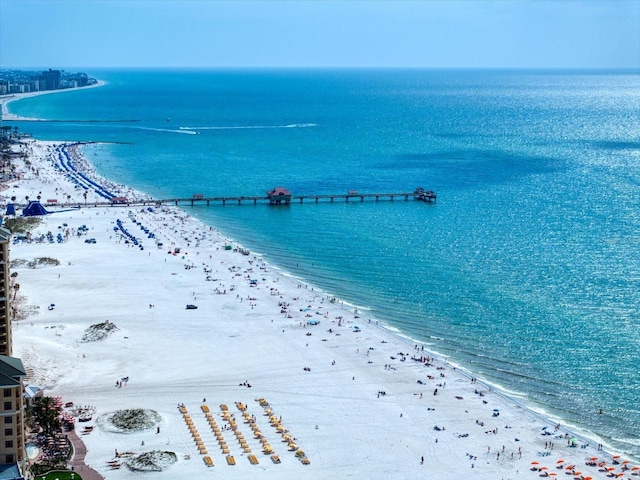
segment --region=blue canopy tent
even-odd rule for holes
[[[23,211],[23,216],[27,217],[30,216],[35,216],[46,215],[50,213],[37,201],[30,201],[27,207]]]

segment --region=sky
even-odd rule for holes
[[[360,0],[219,1],[215,0],[0,0],[0,68],[143,67],[342,67],[493,68],[640,68],[640,0]]]

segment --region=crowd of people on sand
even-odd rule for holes
[[[162,210],[137,212],[137,216],[150,220],[146,224],[171,247],[171,251],[181,258],[186,270],[198,269],[202,271],[204,282],[217,281],[214,293],[223,294],[237,289],[236,284],[239,280],[249,285],[255,278],[266,280],[253,269],[266,272],[266,264],[256,257],[231,265],[214,265],[210,255],[208,261],[200,256],[200,248],[211,247],[220,248],[229,241],[214,230],[204,227],[178,209],[168,208]],[[293,325],[299,324],[302,329],[307,329],[309,318],[319,317],[331,321],[331,326],[326,332],[338,335],[339,327],[353,326],[353,321],[360,318],[356,310],[351,321],[342,309],[337,312],[332,312],[333,307],[341,308],[340,302],[334,297],[325,297],[299,283],[299,294],[288,299],[277,289],[267,288],[265,295],[237,293],[236,299],[239,303],[245,300],[252,307],[272,295],[278,299],[273,302],[274,311],[289,319],[295,318]],[[418,364],[433,368],[429,374],[416,373],[415,381],[419,386],[433,388],[433,395],[438,396],[446,387],[447,369],[454,368],[424,352],[425,346],[414,344],[412,353],[399,352],[392,354],[384,365],[384,370],[391,372],[404,367],[401,362],[408,364]],[[476,424],[485,428],[485,421],[489,424],[484,434],[498,436],[498,426],[491,425],[489,420],[478,418]],[[496,452],[496,458],[511,458],[523,456],[521,448],[508,452],[503,449]],[[484,397],[491,390],[481,385],[474,389],[478,396]],[[118,379],[115,383],[116,388],[127,387],[129,376]],[[367,347],[366,356],[378,359],[374,347]],[[127,190],[123,187],[108,183],[106,187],[122,192]],[[68,147],[69,155],[76,155],[80,151],[79,147]],[[545,450],[551,450],[555,447],[554,442],[544,443]],[[242,387],[252,388],[251,384],[246,380],[237,384]],[[445,431],[445,425],[436,425],[433,430],[439,432]],[[378,390],[377,398],[388,396],[386,390]],[[423,391],[418,391],[412,394],[422,399]],[[365,353],[358,348],[355,353],[364,357]],[[476,378],[470,378],[472,385],[478,384]],[[439,399],[432,400],[440,409]],[[251,289],[260,287],[257,281]],[[456,383],[451,381],[451,388],[456,388]],[[310,372],[311,368],[307,366],[304,371]],[[95,181],[105,181],[94,176]],[[196,298],[197,292],[193,290],[193,297]],[[471,461],[478,459],[472,454]],[[428,406],[427,411],[436,410]],[[53,157],[55,149],[49,153]],[[149,308],[153,308],[155,304],[149,304]],[[310,336],[311,332],[307,331],[305,335]],[[485,405],[488,400],[483,398]],[[382,344],[388,343],[383,339]],[[555,432],[559,429],[557,424]]]

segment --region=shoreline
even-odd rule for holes
[[[99,79],[96,84],[81,87],[53,90],[49,90],[34,92],[30,92],[14,94],[7,94],[0,97],[0,109],[3,120],[11,121],[46,122],[52,121],[45,119],[28,117],[24,117],[10,113],[8,106],[12,102],[27,98],[50,94],[55,94],[74,91],[83,90],[100,87],[105,85],[108,83]]]
[[[128,478],[103,466],[115,449],[140,449],[143,445],[169,446],[187,456],[177,463],[197,477],[205,467],[195,451],[175,405],[184,402],[195,421],[203,395],[214,398],[210,406],[242,398],[254,414],[261,412],[253,397],[266,397],[277,412],[291,418],[287,423],[312,462],[305,467],[277,443],[274,431],[265,429],[284,463],[265,466],[262,475],[277,479],[283,474],[304,474],[309,478],[326,478],[326,472],[340,477],[355,469],[377,475],[381,472],[400,479],[421,471],[420,457],[425,457],[430,472],[442,478],[470,476],[493,479],[498,471],[506,478],[536,478],[541,472],[531,470],[531,462],[546,460],[538,457],[570,458],[585,471],[584,461],[591,456],[613,458],[592,446],[565,449],[560,434],[576,436],[563,427],[551,438],[561,445],[547,450],[549,439],[542,427],[554,427],[550,420],[492,386],[476,381],[472,374],[416,346],[411,353],[411,339],[357,316],[339,301],[333,302],[315,287],[303,288],[299,281],[269,266],[261,258],[224,251],[224,244],[239,245],[176,207],[164,207],[158,212],[132,211],[132,216],[151,230],[163,245],[143,239],[145,250],[138,250],[113,233],[116,217],[127,222],[127,207],[115,207],[106,211],[88,208],[51,214],[38,231],[58,231],[63,218],[71,228],[84,221],[98,245],[85,245],[83,236],[58,244],[19,244],[12,247],[12,258],[39,254],[67,259],[58,266],[35,271],[19,267],[21,288],[18,299],[40,306],[55,299],[56,308],[15,322],[15,357],[28,352],[27,366],[43,369],[42,379],[50,392],[86,404],[95,404],[99,412],[142,405],[160,411],[165,440],[143,432],[116,436],[100,429],[86,437],[88,463],[110,478]],[[50,164],[51,142],[34,142],[31,160],[39,175],[22,165],[26,176],[10,192],[33,195],[43,191],[43,199],[63,191],[81,201],[81,194]],[[79,343],[83,328],[107,317],[121,332],[101,342]],[[115,390],[104,377],[117,378],[116,372],[136,371],[143,365],[149,372],[132,374],[131,386]],[[235,473],[216,456],[216,464],[231,478],[249,478],[250,466],[245,460]],[[186,369],[184,377],[148,360],[159,356]],[[137,224],[129,221],[125,229],[142,239]],[[175,478],[175,464],[156,478]],[[183,307],[188,301],[200,304],[193,315]],[[445,426],[450,434],[424,425],[431,422]],[[195,276],[203,267],[215,281]],[[58,357],[65,373],[46,361]],[[251,377],[251,391],[237,384]],[[182,342],[168,341],[162,334],[176,335]],[[104,297],[108,313],[97,303],[96,299]],[[257,287],[249,285],[246,278],[257,277]],[[204,441],[213,448],[216,440],[211,436]],[[177,308],[172,300],[179,295],[182,306]],[[245,353],[258,354],[257,363]],[[199,418],[198,430],[207,429]],[[159,318],[160,310],[172,319]],[[306,324],[317,319],[321,325]],[[183,326],[176,329],[174,318]]]

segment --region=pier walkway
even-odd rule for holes
[[[41,201],[45,207],[57,207],[68,208],[91,207],[143,206],[184,205],[194,206],[199,205],[222,205],[233,204],[237,205],[248,204],[255,205],[259,203],[273,204],[268,196],[226,196],[206,197],[198,195],[192,197],[182,198],[158,199],[151,198],[145,199],[126,199],[121,197],[115,198],[111,201],[89,202],[73,202]],[[404,201],[414,199],[431,203],[436,201],[435,194],[428,197],[418,195],[414,192],[399,192],[397,193],[359,193],[337,194],[297,195],[291,195],[289,202],[282,201],[282,205],[295,203],[300,204],[311,202],[315,203],[326,202],[333,203],[338,201],[347,203],[351,201],[362,202],[369,200],[377,202],[382,200],[393,201],[397,199]],[[24,205],[15,204],[18,209]]]

